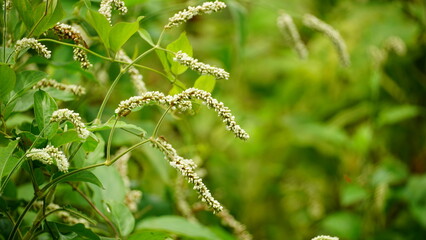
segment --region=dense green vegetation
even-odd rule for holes
[[[197,16],[179,26],[163,31],[171,16],[189,6],[201,5],[203,1],[125,0],[128,12],[121,16],[116,9],[112,13],[111,26],[106,18],[98,13],[100,1],[80,0],[14,0],[6,12],[1,9],[0,121],[0,239],[29,239],[36,236],[40,239],[168,239],[250,239],[223,220],[224,214],[215,214],[199,201],[197,193],[164,158],[162,152],[152,146],[165,139],[172,144],[180,156],[194,160],[198,166],[197,172],[216,199],[257,239],[311,239],[318,235],[336,236],[342,239],[421,239],[426,233],[426,4],[421,0],[399,1],[362,0],[344,1],[288,0],[284,1],[224,0],[228,7],[216,13]],[[192,111],[180,111],[154,105],[146,106],[120,118],[117,124],[115,110],[120,102],[140,93],[132,82],[133,67],[141,73],[147,89],[173,95],[193,86],[206,91],[231,109],[238,124],[250,134],[248,141],[242,141],[229,132],[215,112],[196,100],[192,101]],[[345,42],[351,65],[341,64],[341,55],[327,36],[304,24],[304,14],[312,14],[337,30]],[[230,73],[229,81],[191,71],[172,59],[180,49],[204,63],[223,68]],[[42,149],[49,145],[57,147],[70,159],[69,173],[63,173],[55,166],[31,160],[30,149]],[[291,15],[308,53],[307,59],[300,59],[289,38],[277,27],[277,18],[284,13]],[[73,122],[50,123],[51,113],[65,107],[79,114],[91,133],[88,138],[80,137]],[[17,41],[25,37],[37,39],[51,51],[51,59],[46,59],[33,49],[16,51]],[[78,85],[86,89],[86,95],[77,96],[71,90],[48,87],[32,88],[45,77],[62,83]],[[58,21],[79,29],[82,37],[70,39],[54,29]],[[125,161],[116,156],[135,144],[140,144],[128,156],[127,180],[115,166]],[[73,58],[73,47],[87,53],[88,59],[93,66],[87,69]],[[44,214],[52,210],[39,203],[36,209],[31,202],[41,201],[58,204],[63,214]],[[141,199],[133,209],[125,200],[129,193],[142,192]],[[116,54],[121,49],[132,59],[139,58],[132,67]],[[69,223],[69,218],[86,219],[87,225]],[[119,159],[108,167],[111,159]]]

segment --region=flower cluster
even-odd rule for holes
[[[49,145],[48,146],[42,149],[38,149],[34,148],[26,155],[29,159],[41,161],[42,163],[50,165],[54,163],[56,163],[56,165],[61,172],[67,172],[69,167],[69,163],[68,160],[62,151],[59,150],[59,149]]]
[[[47,205],[46,210],[46,214],[51,214],[49,213],[55,212],[55,215],[60,218],[63,222],[73,225],[80,223],[84,225],[87,229],[89,227],[89,223],[86,219],[80,218],[76,218],[70,215],[70,213],[62,209],[59,205],[52,203],[51,203]],[[41,209],[43,206],[43,201],[36,201],[33,206],[37,209]]]
[[[78,30],[71,26],[63,23],[58,23],[52,28],[56,35],[61,39],[70,39],[76,43],[79,46],[87,48],[88,47],[86,43],[82,37],[80,32]],[[92,65],[89,61],[87,55],[87,53],[82,49],[78,47],[75,47],[73,51],[73,59],[80,62],[80,64],[83,69],[87,69],[91,67],[92,67]]]
[[[60,122],[64,120],[67,120],[73,123],[75,127],[77,133],[80,138],[85,139],[89,136],[90,132],[86,128],[85,124],[81,121],[79,114],[74,112],[74,111],[67,109],[60,109],[52,113],[52,118],[51,116],[50,122]]]
[[[173,101],[169,104],[173,105],[179,102],[186,101],[193,99],[198,99],[203,101],[207,106],[207,107],[211,108],[215,111],[225,124],[227,129],[235,134],[235,136],[243,140],[247,140],[250,136],[235,122],[235,116],[233,116],[230,109],[216,99],[212,97],[210,93],[205,91],[194,88],[189,88],[182,92],[173,96]]]
[[[175,56],[173,60],[185,66],[189,67],[189,68],[202,74],[203,75],[208,74],[213,76],[217,79],[224,79],[228,80],[229,78],[229,73],[224,70],[220,68],[214,67],[204,63],[198,61],[198,60],[191,57],[187,54],[181,51],[180,51],[175,54]]]
[[[175,14],[173,17],[169,18],[169,21],[165,28],[168,29],[186,22],[191,19],[195,16],[203,14],[209,14],[213,12],[217,12],[225,8],[226,8],[226,4],[224,2],[218,1],[214,1],[216,2],[206,2],[201,5],[202,6],[197,6],[193,7],[191,6]]]
[[[131,190],[127,192],[126,193],[124,201],[125,205],[128,206],[129,210],[133,212],[136,212],[138,208],[137,207],[142,197],[142,192],[138,190]]]
[[[335,47],[339,56],[341,62],[343,66],[349,66],[350,64],[350,59],[348,54],[346,45],[339,32],[331,26],[312,15],[308,14],[305,14],[303,18],[303,22],[306,26],[323,33],[324,34],[331,40]]]
[[[38,42],[36,39],[32,38],[24,38],[22,39],[17,41],[15,48],[16,53],[18,53],[23,50],[27,48],[30,48],[36,50],[38,54],[42,55],[43,56],[48,59],[51,57],[51,51],[47,49],[47,47]]]
[[[158,139],[152,140],[153,146],[157,148],[164,153],[166,161],[167,159],[170,165],[180,171],[183,176],[187,178],[188,182],[194,184],[193,189],[197,191],[202,202],[206,203],[214,212],[218,212],[222,211],[223,207],[218,201],[214,199],[209,190],[202,181],[195,171],[196,165],[193,161],[189,159],[185,159],[177,154],[176,150],[167,141],[162,138],[156,138]]]
[[[312,240],[339,240],[339,238],[337,237],[333,237],[326,235],[322,235],[312,238]]]
[[[207,106],[215,111],[225,124],[227,129],[235,134],[235,136],[243,140],[247,140],[250,136],[235,122],[235,116],[232,115],[231,110],[222,103],[212,97],[210,93],[205,91],[194,88],[190,88],[178,94],[171,96],[166,96],[159,91],[148,92],[140,96],[136,96],[132,97],[127,100],[121,101],[118,107],[114,112],[120,116],[126,116],[134,109],[149,104],[155,103],[176,108],[181,111],[185,111],[191,108],[192,105],[190,100],[195,99],[202,100]]]
[[[77,85],[69,85],[61,83],[58,82],[52,79],[42,79],[42,80],[37,83],[37,84],[33,86],[33,89],[35,89],[51,87],[59,90],[66,91],[70,92],[78,96],[84,95],[86,92],[85,88]]]
[[[131,80],[136,89],[138,94],[140,95],[146,92],[147,92],[147,90],[145,84],[143,80],[143,75],[133,66],[131,66],[128,70]],[[117,55],[118,60],[123,61],[129,63],[133,62],[125,53],[123,50],[120,50]]]
[[[111,24],[111,13],[113,8],[119,11],[122,15],[126,14],[128,10],[123,1],[119,0],[102,0],[100,5],[100,9],[97,11],[106,17],[110,24]]]
[[[394,51],[397,55],[401,56],[405,55],[407,50],[406,45],[402,39],[396,36],[389,36],[385,41],[383,45],[384,45],[384,49],[385,49],[388,51]]]
[[[305,45],[302,41],[295,25],[293,21],[293,19],[289,14],[283,13],[278,17],[277,22],[278,27],[282,33],[288,40],[296,51],[301,59],[306,59],[308,55],[308,52]]]
[[[163,93],[156,91],[151,91],[139,96],[134,96],[126,100],[120,102],[118,108],[114,112],[120,116],[125,116],[129,114],[133,109],[146,105],[154,103],[161,104],[168,104],[169,100],[167,100],[167,99]]]

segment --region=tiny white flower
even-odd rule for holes
[[[23,50],[27,48],[30,48],[36,50],[38,54],[42,55],[46,58],[49,59],[51,56],[51,51],[47,49],[47,47],[38,42],[36,39],[32,38],[24,38],[22,39],[17,41],[15,47],[15,51],[18,53]]]
[[[183,65],[188,67],[193,70],[198,72],[204,75],[206,74],[214,76],[217,79],[224,79],[228,80],[229,78],[229,73],[224,70],[220,68],[214,67],[204,63],[198,61],[198,60],[191,57],[187,54],[181,51],[178,51],[175,56],[173,60]]]
[[[67,120],[73,123],[75,127],[77,133],[80,138],[85,139],[90,135],[90,131],[88,131],[84,123],[82,122],[80,117],[78,113],[73,112],[72,110],[66,109],[60,109],[52,113],[52,118],[51,116],[50,122],[60,122],[66,120]]]

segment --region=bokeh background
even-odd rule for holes
[[[250,133],[251,138],[244,143],[225,130],[223,125],[213,112],[200,106],[193,116],[168,116],[160,129],[160,134],[168,139],[183,156],[195,159],[204,169],[206,183],[214,194],[230,211],[235,217],[245,224],[256,239],[308,239],[321,234],[337,236],[341,239],[420,239],[426,236],[426,46],[426,5],[422,0],[385,1],[381,0],[284,0],[257,1],[253,0],[226,0],[228,7],[225,11],[195,18],[182,27],[168,31],[163,42],[163,46],[173,41],[185,30],[194,50],[194,56],[204,62],[223,67],[232,74],[230,80],[217,81],[212,94],[232,109],[240,125]],[[143,197],[137,215],[138,220],[151,216],[178,214],[175,204],[175,172],[163,163],[161,154],[145,146],[134,153],[129,164],[133,188],[143,190]],[[71,71],[51,71],[55,78],[86,78],[84,85],[93,92],[75,106],[88,119],[93,119],[109,84],[119,72],[118,64],[109,64],[92,56],[96,74],[74,74],[78,64],[71,62],[71,49],[61,46],[52,59],[68,59]],[[130,12],[124,16],[114,15],[113,21],[120,19],[133,22],[138,16],[145,16],[140,25],[156,39],[170,16],[189,5],[201,4],[201,1],[155,0],[126,0]],[[313,14],[331,25],[340,32],[347,45],[352,64],[346,68],[340,64],[338,55],[328,37],[303,25],[302,18],[305,13]],[[301,60],[277,28],[276,19],[282,11],[291,15],[309,52],[309,59]],[[137,124],[151,133],[162,112],[158,107],[149,107],[130,116],[125,121]],[[105,113],[112,115],[118,102],[135,94],[134,88],[126,75],[110,101]],[[160,75],[141,69],[149,90],[170,91],[172,84]],[[123,48],[132,58],[150,47],[135,35]],[[118,149],[136,142],[137,138],[118,130],[113,147]],[[204,225],[217,226],[220,221],[209,213],[200,212],[196,215]],[[155,54],[151,54],[138,63],[160,70],[162,66]],[[178,78],[190,88],[199,75],[190,70]],[[69,16],[73,16],[74,1],[64,1],[63,5]],[[196,196],[188,189],[189,203],[196,202]],[[102,52],[102,46],[91,43],[92,50]]]

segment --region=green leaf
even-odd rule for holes
[[[92,171],[96,176],[103,184],[106,187],[103,189],[95,188],[91,189],[94,191],[94,200],[98,202],[98,207],[103,207],[102,201],[116,201],[121,202],[124,200],[126,189],[122,178],[118,171],[115,167],[100,167],[96,168]]]
[[[86,20],[95,30],[98,34],[101,40],[107,49],[109,49],[110,48],[109,35],[111,28],[110,24],[106,18],[101,14],[97,12],[90,9],[89,9],[86,15]]]
[[[165,233],[161,232],[149,231],[140,231],[129,236],[128,240],[141,240],[139,239],[148,240],[164,240],[168,238],[169,237],[171,237],[170,234]]]
[[[139,25],[139,21],[144,17],[138,17],[136,21],[131,23],[126,22],[122,22],[118,23],[112,27],[109,34],[109,38],[110,48],[115,52],[117,52],[132,35],[138,31]]]
[[[324,231],[330,233],[330,235],[338,236],[339,238],[346,239],[359,239],[361,231],[362,220],[359,216],[349,212],[337,212],[329,215],[323,220],[321,224]]]
[[[426,227],[426,203],[425,205],[426,199],[426,175],[419,176],[412,176],[409,180],[406,188],[404,193],[405,197],[409,204],[409,209],[412,214],[420,223],[424,227]]]
[[[57,110],[58,108],[56,103],[54,99],[50,97],[47,93],[41,90],[38,90],[34,95],[34,110],[35,118],[37,122],[40,131],[41,131],[48,125],[53,112]],[[51,123],[45,133],[47,137],[48,138],[52,137],[56,132],[58,127],[58,123]]]
[[[362,187],[358,185],[354,184],[345,184],[342,189],[340,199],[342,205],[344,206],[348,206],[352,204],[354,204],[360,201],[365,200],[368,196],[368,194],[366,190]]]
[[[16,76],[14,71],[9,67],[5,65],[1,65],[0,68],[0,77],[1,81],[0,88],[0,100],[5,100],[8,95],[14,88],[16,81]]]
[[[15,141],[8,142],[10,143],[5,147],[0,147],[0,182],[2,186],[3,184],[1,181],[4,175],[5,176],[10,173],[11,169],[13,168],[16,163],[16,161],[11,161],[13,160],[12,155],[14,151],[18,144],[19,140],[15,140]]]
[[[171,72],[169,63],[168,62],[166,54],[163,50],[155,50],[156,53],[159,58],[160,61],[166,73],[169,78],[174,78]]]
[[[400,106],[395,106],[391,108],[384,110],[380,112],[378,121],[379,125],[384,126],[382,125],[394,124],[411,118],[415,117],[420,114],[420,110],[418,107],[410,105],[404,105]]]
[[[86,182],[91,183],[101,188],[104,188],[102,183],[97,177],[97,176],[90,171],[81,171],[83,172],[78,172],[69,176],[67,176],[62,179],[58,181],[58,183],[67,182]],[[55,179],[65,174],[66,173],[58,172],[53,177],[53,179]],[[72,170],[69,171],[72,172]]]
[[[185,32],[183,32],[179,37],[179,38],[174,41],[167,46],[167,49],[173,52],[176,52],[181,51],[189,55],[190,56],[192,56],[193,52],[192,47],[187,37]],[[171,72],[176,75],[179,75],[185,72],[188,68],[189,67],[184,66],[173,60],[175,56],[173,55],[175,54],[167,53],[167,57],[171,66]]]
[[[209,92],[212,92],[215,86],[216,80],[217,79],[213,76],[209,75],[202,75],[196,80],[193,87],[195,88]]]
[[[99,236],[98,236],[89,229],[85,228],[83,224],[79,224],[73,225],[72,226],[60,223],[54,222],[47,222],[47,225],[48,223],[50,229],[54,230],[53,232],[55,237],[57,237],[54,239],[85,239],[96,240],[100,240]]]
[[[35,5],[35,3],[27,0],[15,0],[14,5],[18,11],[20,16],[27,28],[29,30],[34,28],[33,35],[37,36],[43,33],[47,30],[52,27],[58,22],[62,19],[64,12],[61,5],[61,2],[56,0],[52,1],[42,1],[39,4]],[[48,4],[46,9],[46,2]],[[44,14],[47,9],[46,15]]]
[[[163,231],[173,233],[179,236],[194,238],[199,238],[211,240],[218,240],[219,238],[209,229],[196,222],[191,222],[186,219],[182,217],[176,216],[163,216],[159,217],[149,218],[144,220],[137,225],[136,229],[141,230],[150,230]]]
[[[142,28],[141,27],[138,31],[139,34],[141,38],[145,40],[147,42],[152,46],[154,46],[155,45],[150,34],[149,33],[149,32]]]
[[[135,220],[131,212],[127,206],[124,203],[115,201],[111,201],[106,203],[109,209],[109,214],[111,219],[115,224],[118,228],[122,236],[126,236],[130,234],[133,230],[135,225]]]

